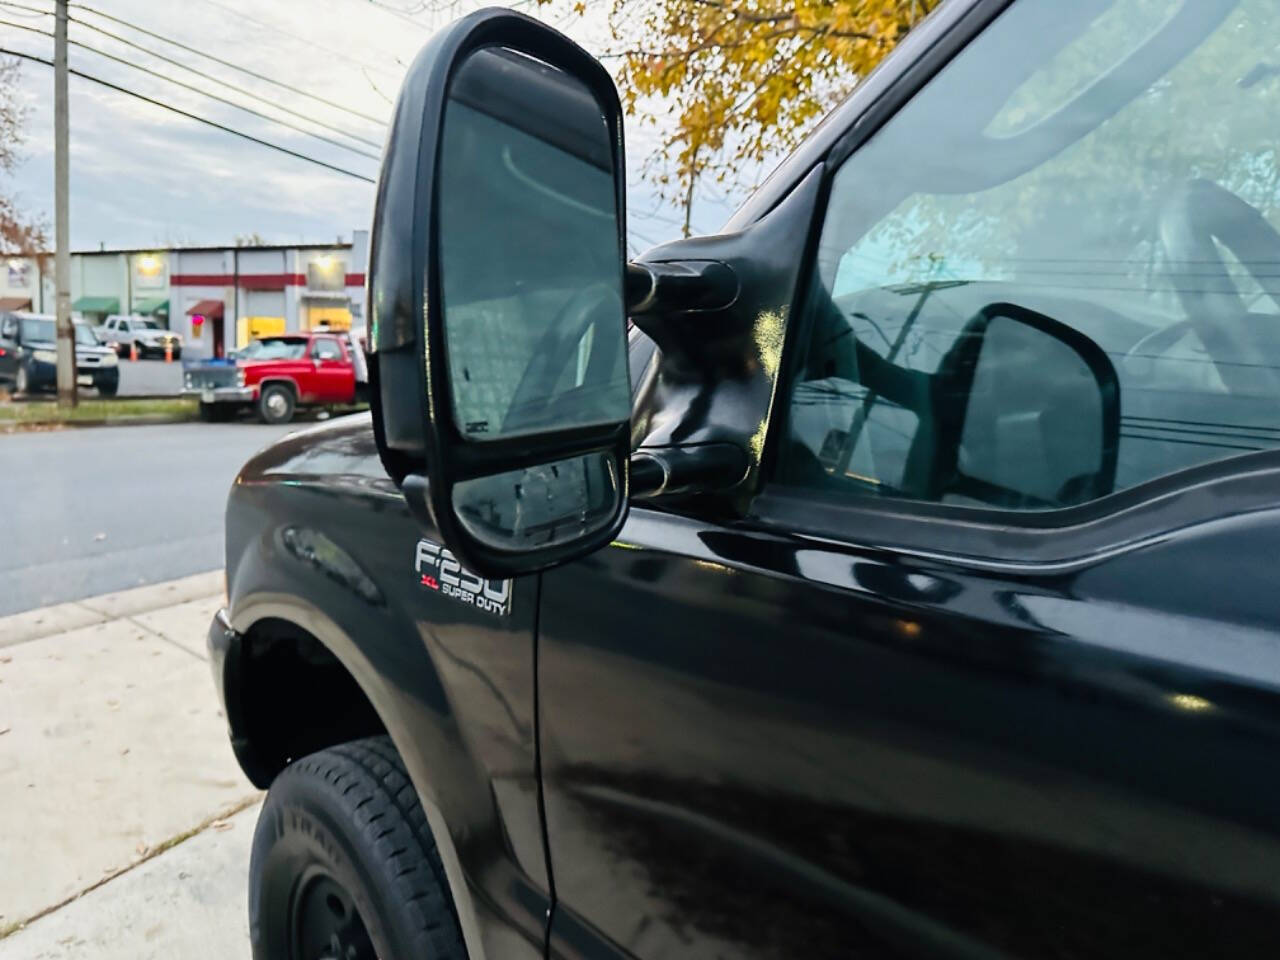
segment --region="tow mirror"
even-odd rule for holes
[[[630,405],[624,308],[624,173],[622,119],[617,93],[604,67],[565,37],[525,15],[490,8],[462,18],[434,36],[409,69],[396,106],[378,186],[370,260],[371,380],[375,430],[382,459],[420,520],[431,522],[461,563],[484,577],[501,577],[539,569],[594,550],[613,538],[626,518]]]

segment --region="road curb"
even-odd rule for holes
[[[57,634],[127,616],[133,616],[196,600],[217,596],[224,590],[224,581],[221,569],[182,578],[104,594],[0,617],[0,648],[43,639]]]
[[[184,416],[162,416],[140,415],[142,416],[81,420],[13,421],[0,421],[0,433],[6,434],[28,432],[37,432],[73,428],[116,427],[146,425],[159,425],[194,422],[198,421],[198,415]]]

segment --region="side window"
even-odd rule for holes
[[[1205,462],[1280,446],[1280,198],[1273,143],[1258,121],[1280,111],[1280,77],[1269,68],[1280,10],[1268,0],[1246,0],[1227,6],[1132,0],[1099,3],[1059,31],[1042,29],[1063,14],[1057,0],[1021,0],[966,49],[835,173],[806,309],[807,348],[792,388],[778,476],[786,485],[840,494],[1025,510],[1069,507]]]
[[[14,318],[7,316],[0,320],[0,337],[12,340],[16,335],[17,322]]]
[[[338,342],[331,338],[319,338],[315,340],[312,350],[312,356],[318,360],[342,360],[342,351]]]

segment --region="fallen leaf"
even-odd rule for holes
[[[130,748],[126,747],[120,751],[120,755],[123,756],[128,755],[130,751]]]
[[[7,726],[0,726],[0,735],[6,734],[11,731],[11,727],[6,725]]]
[[[12,661],[12,657],[9,655],[0,655],[0,663],[9,663]]]

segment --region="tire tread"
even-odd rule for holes
[[[387,905],[410,921],[417,941],[418,955],[431,960],[466,960],[466,952],[440,856],[419,801],[398,754],[388,737],[382,736],[347,742],[299,759],[282,772],[279,777],[315,777],[327,783],[336,792],[350,816],[350,825],[370,854],[383,861],[398,902]]]

